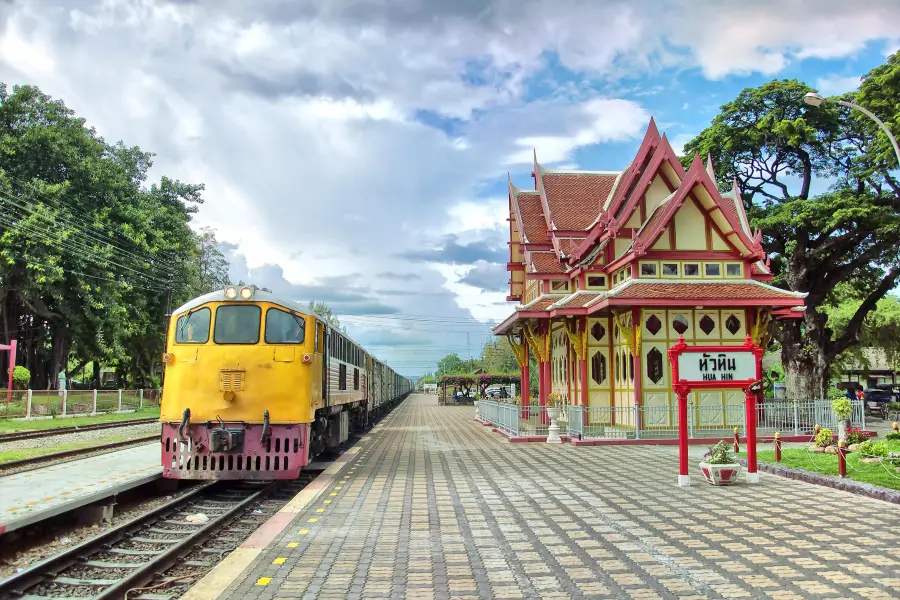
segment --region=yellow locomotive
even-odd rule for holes
[[[400,376],[342,333],[329,327],[321,318],[295,303],[253,286],[231,287],[195,298],[174,311],[169,322],[161,409],[163,477],[175,479],[292,479],[319,454],[348,440],[350,432],[366,428],[412,391],[412,382]]]

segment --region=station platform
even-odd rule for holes
[[[103,499],[161,477],[160,446],[157,442],[23,472],[0,478],[0,535]]]
[[[473,407],[438,406],[436,397],[414,394],[310,486],[181,598],[190,599],[349,598],[469,599],[504,598],[892,598],[899,586],[900,552],[889,524],[900,520],[900,506],[766,474],[758,485],[708,486],[692,459],[693,486],[677,487],[678,458],[671,448],[627,446],[597,447],[539,444],[512,444],[473,421]]]

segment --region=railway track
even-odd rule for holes
[[[74,433],[115,428],[136,425],[158,422],[159,418],[147,418],[79,426],[65,427],[43,430],[24,431],[2,434],[0,434],[0,443],[46,437]]]
[[[298,480],[267,482],[214,482],[201,487],[128,523],[123,524],[32,566],[28,569],[0,582],[0,599],[45,600],[64,598],[83,600],[121,600],[127,596],[128,600],[174,600],[234,549],[261,524],[314,478],[320,471],[303,472]],[[208,520],[187,518],[198,513],[205,515]]]
[[[150,442],[159,440],[159,434],[154,434],[126,440],[53,453],[45,454],[14,461],[0,462],[0,471],[4,472],[21,468],[22,467],[53,461],[65,458],[72,458],[92,454],[99,451],[115,449],[137,444]]]

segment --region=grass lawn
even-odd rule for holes
[[[11,432],[27,430],[44,430],[65,427],[79,426],[93,424],[125,421],[137,419],[158,418],[160,414],[159,408],[144,408],[133,413],[121,414],[102,414],[93,416],[47,419],[23,421],[17,420],[0,420],[0,432]]]
[[[900,490],[900,475],[895,466],[877,463],[859,463],[861,456],[857,453],[849,453],[847,457],[847,478],[887,488]],[[788,448],[782,450],[782,460],[780,464],[784,466],[830,475],[838,476],[838,459],[837,455],[814,453],[808,453],[806,448]],[[760,450],[757,454],[759,462],[775,463],[774,450]],[[889,451],[900,452],[900,441],[885,441]],[[746,459],[746,452],[741,452],[740,456]]]
[[[87,441],[62,444],[47,447],[12,450],[4,452],[0,452],[0,466],[4,463],[53,453],[79,449],[104,444],[128,440],[137,436],[112,435],[111,436]]]

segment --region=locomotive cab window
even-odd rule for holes
[[[269,308],[266,313],[265,342],[268,344],[302,344],[305,339],[305,323],[302,317],[296,315],[290,312],[274,308]]]
[[[211,312],[209,308],[201,308],[179,317],[176,323],[175,342],[181,344],[202,344],[209,342],[209,332],[210,328]]]
[[[261,311],[261,307],[254,305],[226,305],[217,307],[215,320],[214,340],[216,344],[254,344],[259,343]]]

